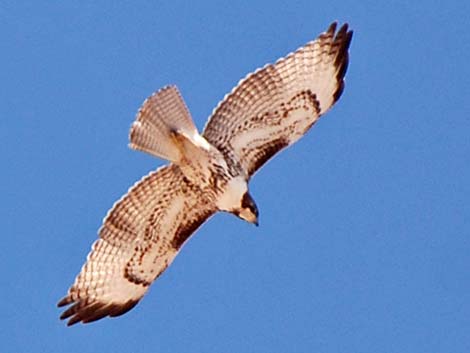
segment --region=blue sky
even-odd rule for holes
[[[470,36],[468,30],[469,3],[464,1],[272,1],[236,2],[80,1],[20,2],[7,0],[0,2],[0,127],[2,172],[0,178],[2,235],[0,343],[2,352],[423,352],[470,352],[470,102]],[[218,101],[247,73],[290,52],[321,33],[334,20],[347,21],[355,31],[346,86],[342,99],[304,139],[269,163],[251,182],[251,191],[260,209],[259,229],[223,213],[204,225],[136,308],[121,318],[67,328],[58,318],[57,300],[65,294],[83,263],[107,210],[134,182],[164,162],[126,148],[128,129],[142,100],[165,84],[177,83],[200,129]]]

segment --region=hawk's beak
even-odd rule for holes
[[[241,209],[236,213],[238,217],[239,217],[250,223],[255,224],[257,227],[259,224],[258,220],[259,212],[258,214],[258,209],[254,201],[248,192],[246,192],[243,197],[242,200],[241,205]]]

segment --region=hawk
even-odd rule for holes
[[[295,142],[306,133],[319,118],[332,107],[342,94],[348,62],[348,49],[353,35],[346,23],[339,30],[335,22],[314,40],[273,64],[269,64],[245,77],[215,108],[202,133],[198,132],[176,86],[166,86],[144,101],[130,130],[130,147],[169,161],[171,163],[152,172],[134,185],[109,211],[99,231],[99,238],[94,244],[85,264],[65,297],[58,303],[59,307],[70,305],[59,318],[68,320],[68,326],[79,322],[88,323],[108,316],[113,317],[121,315],[133,308],[145,294],[152,283],[171,263],[183,245],[202,223],[218,211],[229,212],[250,223],[258,225],[258,209],[248,189],[250,179],[273,155]]]

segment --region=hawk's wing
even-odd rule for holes
[[[343,79],[348,65],[348,48],[353,34],[345,23],[336,33],[336,23],[333,23],[326,32],[288,56],[249,75],[234,88],[215,109],[204,130],[203,136],[227,156],[238,160],[250,176],[278,151],[296,141],[340,98],[344,85]]]
[[[61,319],[70,318],[69,325],[79,322],[91,322],[107,316],[118,316],[133,308],[146,292],[149,286],[167,267],[173,260],[181,246],[198,227],[216,211],[201,201],[181,173],[178,166],[171,164],[151,173],[133,186],[125,196],[109,211],[99,232],[100,238],[95,242],[85,264],[68,293],[57,305],[61,306],[74,304],[62,313]]]

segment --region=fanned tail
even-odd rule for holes
[[[175,134],[182,134],[192,139],[199,135],[188,110],[176,86],[166,86],[155,93],[144,102],[137,115],[136,120],[131,126],[130,135],[130,142],[129,146],[134,149],[146,152],[157,157],[162,158],[177,163],[182,160],[182,152],[175,138]]]

